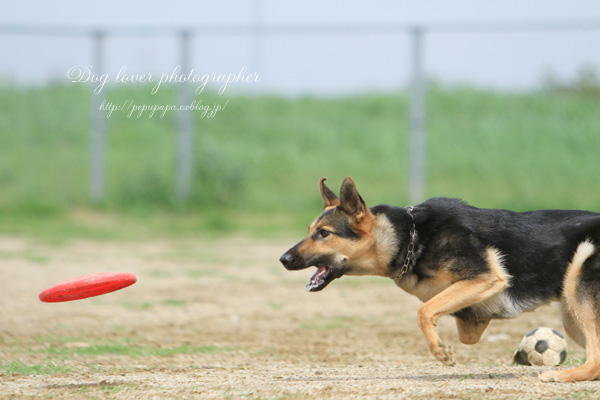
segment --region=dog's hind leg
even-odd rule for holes
[[[600,254],[595,254],[596,248],[591,242],[587,241],[580,244],[566,272],[563,290],[563,316],[566,312],[565,327],[567,331],[576,341],[580,342],[579,331],[583,337],[586,351],[586,361],[582,366],[567,370],[546,372],[539,377],[544,382],[556,381],[560,382],[593,380],[600,377],[600,316],[598,312],[600,305]],[[578,326],[574,330],[573,325]]]
[[[598,330],[599,319],[596,311],[588,304],[578,306],[576,317],[577,323],[581,325],[581,330],[585,339],[586,347],[586,361],[582,366],[568,370],[556,371],[549,371],[540,375],[540,380],[546,382],[554,381],[559,382],[594,380],[600,376],[600,338]]]
[[[456,322],[459,340],[464,344],[472,345],[478,343],[483,333],[489,324],[490,320],[472,322],[470,321],[466,321],[460,318],[456,317]]]
[[[578,326],[574,316],[571,311],[570,311],[566,300],[563,300],[561,304],[561,309],[563,322],[563,326],[565,330],[569,337],[579,345],[585,349],[585,339],[583,334],[581,330]]]

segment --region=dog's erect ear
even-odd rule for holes
[[[359,194],[351,177],[347,177],[343,182],[340,191],[340,203],[337,207],[352,216],[353,216],[356,222],[361,222],[362,220],[370,211]]]
[[[338,197],[327,187],[324,181],[328,178],[324,177],[319,182],[319,184],[321,195],[323,199],[324,204],[324,208],[331,206],[335,206],[339,205],[340,202]]]

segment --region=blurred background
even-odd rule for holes
[[[435,2],[381,1],[282,2],[265,0],[156,3],[106,0],[93,6],[83,2],[50,3],[39,0],[6,4],[0,17],[0,193],[0,234],[33,234],[48,237],[144,238],[148,235],[245,232],[262,236],[303,230],[322,207],[316,183],[324,175],[335,190],[345,176],[352,175],[366,203],[406,205],[434,196],[460,197],[476,206],[522,210],[542,208],[576,208],[600,211],[600,2],[572,1]],[[250,82],[232,82],[219,94],[223,82],[209,82],[201,93],[195,93],[200,83],[166,82],[153,94],[158,78],[179,68],[182,73],[213,78],[242,73],[255,78]],[[198,110],[129,114],[131,104],[157,106],[189,104],[195,101],[210,107],[225,107],[211,116]],[[84,65],[108,80],[99,93],[93,94],[100,82],[74,82],[68,71]],[[155,82],[116,82],[121,73],[153,75]],[[120,108],[109,114],[107,103]]]

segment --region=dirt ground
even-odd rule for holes
[[[540,384],[537,377],[546,367],[511,366],[512,355],[522,336],[537,325],[562,329],[556,306],[549,306],[511,321],[493,321],[478,346],[465,346],[458,342],[452,317],[442,319],[438,327],[441,336],[454,347],[458,365],[446,368],[431,357],[415,321],[419,301],[400,290],[388,279],[347,277],[335,281],[321,293],[307,293],[303,285],[314,271],[287,272],[278,264],[278,258],[295,240],[259,240],[237,237],[215,239],[159,240],[131,243],[76,241],[57,246],[26,239],[6,237],[0,239],[0,399],[44,398],[63,399],[502,399],[595,399],[600,397],[600,382],[565,384]],[[139,281],[127,289],[94,298],[64,303],[49,304],[38,301],[38,292],[63,280],[87,274],[108,271],[135,272]],[[579,364],[584,352],[571,341],[568,364]]]

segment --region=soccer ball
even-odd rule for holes
[[[514,356],[514,362],[523,365],[532,365],[555,366],[564,362],[567,355],[567,343],[562,334],[557,330],[546,327],[539,327],[526,334],[520,343],[517,351]]]

